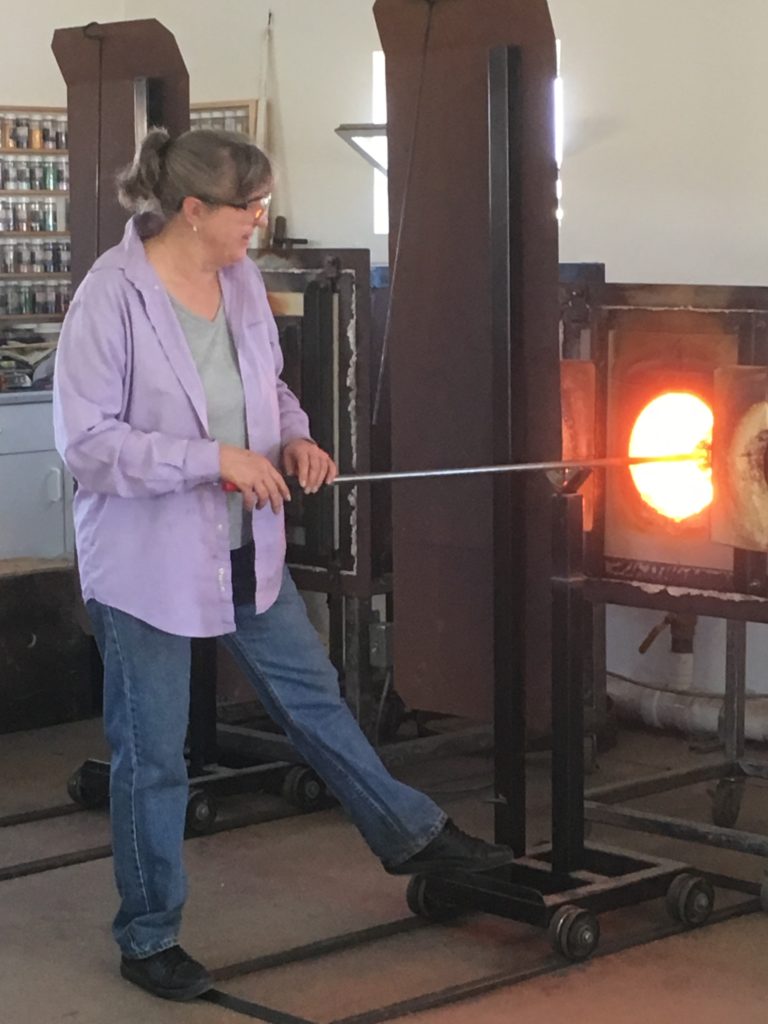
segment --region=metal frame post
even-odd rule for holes
[[[522,194],[521,49],[505,46],[492,49],[489,58],[490,229],[492,292],[492,330],[494,369],[493,421],[495,425],[494,456],[498,463],[514,462],[522,453],[520,448],[524,434],[519,428],[525,420],[525,392],[512,393],[512,345],[521,338],[523,326],[522,293]],[[494,709],[496,810],[495,815],[495,840],[510,845],[518,857],[526,852],[526,698],[525,625],[526,591],[525,571],[517,559],[518,538],[526,534],[525,483],[503,475],[494,480]]]
[[[584,866],[584,623],[585,603],[583,595],[583,499],[579,493],[558,493],[553,496],[552,659],[552,822],[553,868],[556,873],[569,873]]]

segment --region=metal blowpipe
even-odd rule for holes
[[[613,457],[609,458],[483,466],[475,467],[376,473],[340,475],[332,482],[337,485],[412,479],[421,479],[526,472],[622,467],[647,464],[684,462],[691,461],[705,462],[709,455],[703,447],[688,453],[677,455],[639,457]]]

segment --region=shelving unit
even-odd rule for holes
[[[6,155],[17,156],[37,157],[38,156],[43,157],[47,156],[54,157],[68,156],[68,149],[51,149],[8,147],[0,147],[0,156]],[[2,111],[0,111],[0,116],[2,116]]]
[[[0,369],[2,373],[2,356],[20,358],[32,363],[54,347],[58,339],[57,325],[61,323],[70,297],[70,275],[71,255],[68,247],[67,210],[68,172],[64,162],[68,158],[67,141],[66,109],[61,107],[0,106],[0,330],[2,337]],[[23,181],[34,187],[17,187],[19,173]],[[33,345],[29,342],[36,334],[40,337]],[[19,327],[19,338],[14,337],[14,327]],[[31,221],[36,228],[23,227]]]
[[[25,323],[33,324],[38,323],[59,323],[63,321],[64,313],[54,314],[40,314],[34,313],[31,314],[0,315],[0,325],[4,324]]]

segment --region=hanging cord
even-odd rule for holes
[[[257,117],[255,133],[255,143],[262,152],[268,153],[270,131],[269,120],[270,112],[269,91],[271,76],[271,61],[273,42],[273,13],[271,8],[268,12],[267,21],[262,41],[261,54],[261,63],[259,79]],[[255,235],[258,248],[265,248],[269,246],[272,235],[271,224],[271,218],[268,212],[266,218],[259,222]]]
[[[270,72],[270,64],[272,41],[273,11],[269,10],[265,31],[263,36],[261,52],[261,64],[259,80],[258,95],[259,108],[257,112],[256,136],[255,143],[265,152],[268,144],[268,95]]]
[[[413,173],[416,141],[421,120],[421,110],[430,38],[433,24],[433,15],[437,0],[425,0],[429,7],[422,48],[420,73],[403,191],[390,278],[390,293],[381,352],[372,419],[373,426],[377,425],[379,416],[384,376],[388,354],[393,305],[395,296],[403,233],[406,217],[410,187]]]

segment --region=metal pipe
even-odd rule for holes
[[[692,461],[702,461],[707,457],[700,451],[681,455],[646,457],[618,457],[569,461],[558,461],[430,470],[373,473],[356,475],[352,474],[340,475],[332,483],[337,484],[354,484],[370,482],[428,478],[495,474],[521,472],[567,470],[594,468],[626,467],[634,465]]]

